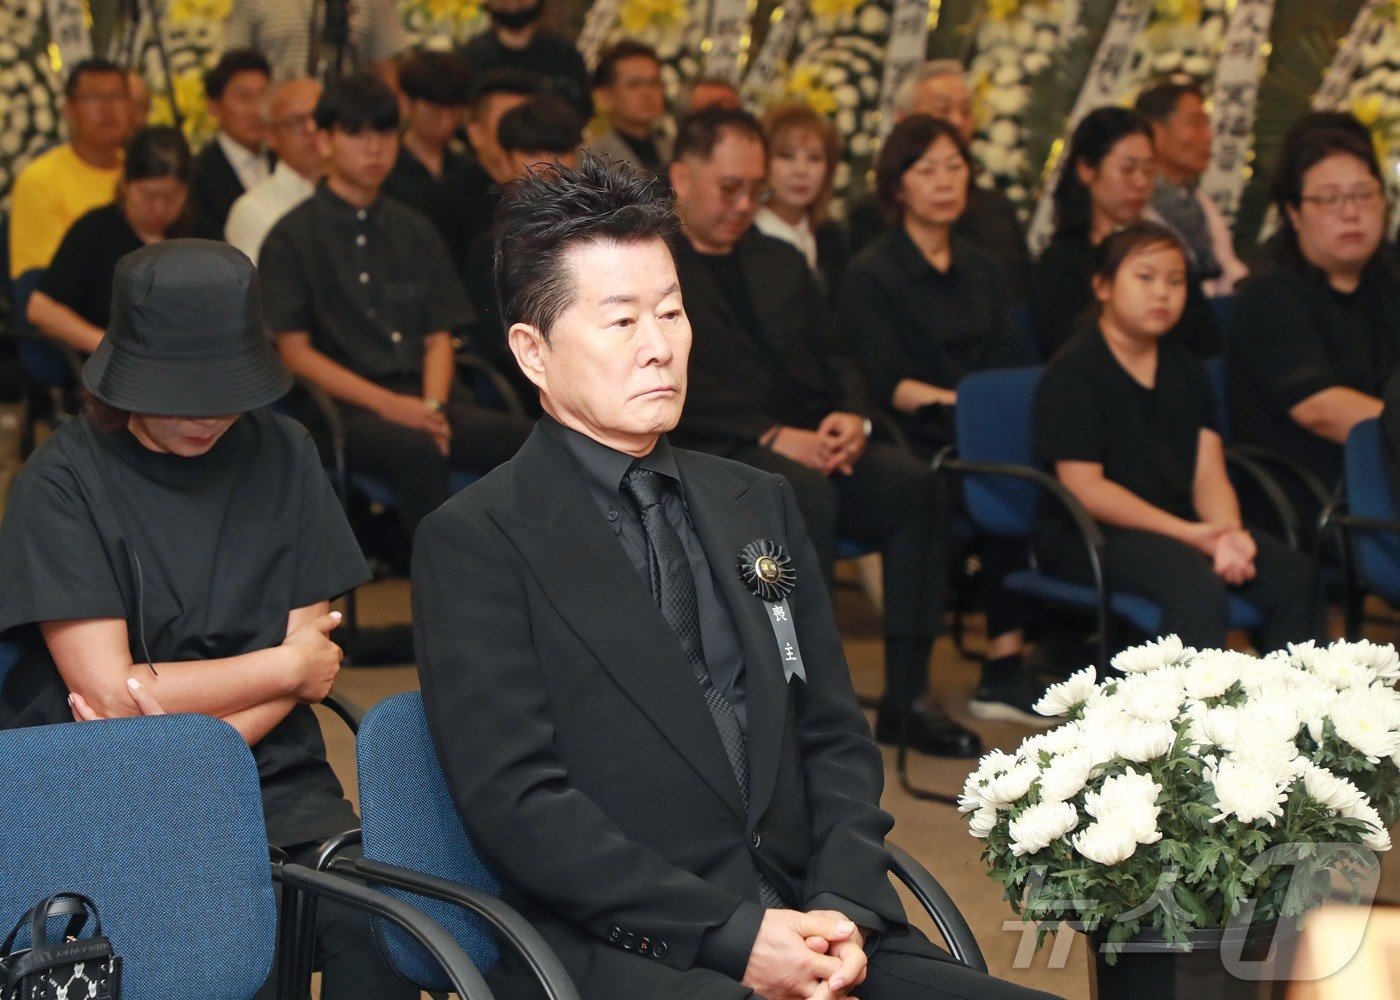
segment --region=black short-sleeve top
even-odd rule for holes
[[[1241,286],[1232,315],[1227,345],[1231,431],[1237,441],[1273,448],[1306,465],[1330,488],[1341,475],[1341,447],[1297,425],[1288,411],[1308,397],[1331,387],[1347,387],[1380,399],[1387,379],[1400,362],[1400,278],[1384,253],[1368,266],[1356,291],[1344,294],[1331,287],[1322,271],[1303,262],[1295,250],[1281,249],[1278,258],[1260,267]]]
[[[127,431],[105,435],[83,417],[63,426],[33,457],[15,483],[0,531],[0,630],[25,650],[0,689],[0,728],[71,721],[63,683],[45,648],[37,623],[52,620],[125,617],[134,661],[174,662],[232,657],[281,644],[290,610],[334,597],[364,582],[370,574],[305,429],[285,418],[259,410],[243,415],[207,454],[188,459],[149,450]],[[328,764],[317,720],[309,706],[300,705],[253,747],[260,774],[269,840],[287,846],[319,840],[356,825],[354,814]]]
[[[73,311],[89,323],[105,329],[109,320],[114,270],[119,259],[145,245],[132,228],[118,205],[110,204],[92,210],[76,220],[66,234],[36,289]]]
[[[1097,325],[1089,325],[1073,336],[1042,373],[1035,404],[1035,448],[1037,461],[1051,473],[1057,461],[1079,461],[1102,464],[1105,476],[1149,503],[1181,518],[1197,520],[1192,494],[1201,429],[1219,431],[1217,404],[1203,364],[1181,345],[1160,341],[1155,383],[1150,389],[1139,382],[1116,360]],[[1056,505],[1042,504],[1042,522],[1049,530],[1066,527]]]

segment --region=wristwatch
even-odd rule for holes
[[[864,434],[867,439],[872,436],[874,427],[872,418],[866,417],[863,421],[863,430]]]
[[[425,406],[430,412],[437,413],[441,413],[444,407],[443,401],[432,398],[424,398],[423,402]]]

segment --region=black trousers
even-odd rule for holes
[[[1162,606],[1161,635],[1178,634],[1183,644],[1200,648],[1223,647],[1227,630],[1227,594],[1234,593],[1255,606],[1265,618],[1255,638],[1256,646],[1264,653],[1317,636],[1318,610],[1313,601],[1310,559],[1267,534],[1253,533],[1258,548],[1255,578],[1238,587],[1230,587],[1214,573],[1211,561],[1204,554],[1185,544],[1158,533],[1103,527],[1106,545],[1104,572],[1107,587],[1147,597]],[[1085,582],[1091,580],[1088,559],[1081,547],[1068,542],[1047,546],[1042,561],[1049,572]]]
[[[418,988],[395,974],[385,960],[373,932],[370,915],[342,904],[322,899],[317,902],[315,967],[322,972],[320,996],[326,1000],[418,1000],[420,993]],[[312,843],[287,850],[293,863],[309,866],[320,845]],[[255,996],[255,1000],[276,1000],[276,971],[281,957],[279,953],[272,975]],[[346,856],[356,855],[359,849],[355,848],[346,851]]]
[[[431,435],[383,419],[368,410],[341,404],[341,411],[346,433],[346,460],[350,469],[387,480],[397,493],[400,521],[409,540],[420,521],[449,498],[448,471],[455,468],[484,474],[512,457],[528,436],[533,424],[513,415],[466,403],[450,402],[444,411],[453,433],[450,456],[443,456]]]
[[[872,441],[849,477],[836,473],[828,477],[755,444],[727,453],[727,457],[785,477],[791,486],[828,584],[832,581],[837,538],[845,538],[880,549],[883,559],[886,637],[933,638],[938,634],[941,615],[940,601],[946,558],[942,537],[948,526],[939,522],[932,468],[903,450]]]

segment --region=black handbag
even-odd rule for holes
[[[113,954],[109,940],[103,936],[98,911],[92,900],[79,893],[57,893],[42,901],[22,917],[0,946],[0,1000],[120,1000],[121,958]],[[62,940],[52,943],[47,942],[47,922],[50,917],[70,916]],[[13,950],[19,934],[27,922],[30,928],[30,948]],[[91,918],[91,933],[86,938],[78,935],[88,923]]]

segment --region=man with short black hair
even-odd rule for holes
[[[651,46],[625,38],[603,52],[595,69],[593,86],[596,103],[606,113],[609,128],[590,142],[590,148],[607,157],[639,166],[658,176],[664,175],[671,156],[671,141],[657,130],[665,113],[665,103],[659,56]]]
[[[221,241],[232,204],[246,191],[271,176],[272,160],[264,146],[268,134],[263,102],[272,75],[267,59],[256,50],[228,50],[203,77],[210,112],[220,128],[194,159],[189,194],[193,235]]]
[[[679,234],[671,198],[659,180],[624,165],[606,166],[590,155],[578,171],[547,167],[508,188],[495,226],[499,289],[513,355],[538,392],[546,415],[516,457],[429,516],[416,538],[413,587],[415,637],[426,716],[449,790],[469,831],[502,882],[502,895],[544,936],[585,1000],[801,1000],[860,996],[865,1000],[1046,999],[961,965],[910,927],[889,878],[891,817],[878,806],[884,767],[857,703],[819,566],[790,487],[781,476],[672,446],[667,439],[686,402],[691,328],[668,242]],[[517,952],[506,948],[488,983],[498,996],[532,1000],[541,995],[533,971]]]
[[[484,472],[510,457],[529,432],[526,422],[474,405],[456,377],[452,332],[468,325],[473,315],[440,237],[425,217],[380,193],[397,153],[398,105],[394,93],[376,77],[361,75],[330,84],[314,110],[319,142],[327,164],[327,180],[312,197],[283,217],[266,238],[259,259],[269,326],[292,373],[310,380],[340,404],[346,437],[346,461],[360,471],[389,480],[398,495],[400,521],[410,539],[420,520],[447,498],[448,467]]]
[[[1150,206],[1182,239],[1193,257],[1192,263],[1207,297],[1233,294],[1236,284],[1250,273],[1248,268],[1236,255],[1229,226],[1215,202],[1200,188],[1200,180],[1211,162],[1213,135],[1202,86],[1189,76],[1173,76],[1150,84],[1139,94],[1134,107],[1152,127],[1157,170]]]
[[[540,88],[529,75],[511,69],[494,69],[481,74],[472,82],[466,112],[466,133],[474,155],[455,166],[444,182],[451,213],[460,231],[448,241],[458,266],[464,268],[473,240],[490,229],[492,213],[499,196],[499,187],[514,176],[511,166],[498,141],[498,126],[502,115],[538,94]]]
[[[399,68],[399,86],[405,112],[405,125],[397,161],[385,185],[385,193],[427,216],[450,243],[463,221],[454,215],[446,187],[453,172],[459,168],[463,157],[451,147],[455,134],[462,125],[468,98],[469,70],[460,56],[448,52],[420,51],[409,57]]]
[[[593,111],[587,68],[581,55],[570,40],[541,26],[545,0],[486,0],[485,6],[491,21],[490,27],[468,41],[461,53],[476,74],[504,68],[524,73],[535,82],[540,92],[559,96],[574,106],[585,121],[592,117]]]
[[[30,162],[18,175],[11,191],[10,273],[13,278],[34,269],[47,267],[71,224],[82,215],[113,200],[121,170],[122,148],[131,131],[128,79],[121,67],[105,59],[86,59],[75,64],[65,82],[63,112],[69,131],[69,141],[57,146]]]
[[[686,228],[674,254],[695,334],[689,399],[675,436],[688,446],[781,474],[790,482],[826,581],[832,581],[837,536],[878,547],[884,559],[886,689],[877,715],[876,738],[894,743],[907,712],[911,747],[945,756],[974,756],[981,751],[978,737],[945,715],[934,702],[922,699],[934,639],[940,631],[941,577],[947,570],[935,524],[936,488],[933,470],[903,450],[870,440],[875,407],[862,377],[839,335],[804,257],[787,243],[752,228],[767,173],[765,136],[758,122],[748,112],[711,108],[690,117],[680,126],[670,176]]]
[[[563,99],[547,95],[529,99],[501,116],[498,128],[498,141],[509,163],[513,180],[525,177],[531,169],[558,163],[574,169],[578,166],[583,126],[576,111]],[[507,346],[496,299],[494,251],[490,229],[476,235],[468,252],[464,276],[478,318],[471,334],[472,348],[501,372],[516,390],[526,411],[537,412],[537,394],[522,374]]]

